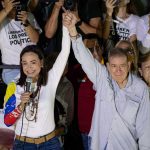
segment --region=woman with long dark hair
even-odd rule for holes
[[[65,67],[68,57],[70,49],[70,40],[68,30],[63,25],[63,32],[62,49],[53,66],[48,73],[46,70],[45,62],[44,60],[44,56],[42,52],[38,47],[34,45],[28,46],[24,48],[20,55],[20,77],[17,83],[12,82],[8,87],[6,92],[5,99],[5,112],[4,121],[7,126],[16,125],[15,134],[15,139],[13,149],[16,150],[20,150],[24,149],[28,150],[32,149],[32,150],[36,149],[55,150],[60,150],[61,148],[57,135],[59,135],[55,129],[54,112],[54,101],[55,97],[56,89]]]

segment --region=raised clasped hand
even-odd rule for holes
[[[69,29],[73,28],[74,26],[75,28],[75,24],[77,23],[77,18],[76,17],[72,12],[68,11],[64,13],[63,16],[63,25],[67,27]]]

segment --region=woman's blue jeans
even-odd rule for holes
[[[90,140],[88,136],[89,135],[85,133],[81,133],[83,144],[84,150],[90,150],[89,146],[89,142]]]
[[[15,139],[13,147],[13,150],[62,150],[59,139],[56,137],[55,137],[51,139],[50,140],[40,144],[34,144],[21,141],[20,141],[16,139]]]

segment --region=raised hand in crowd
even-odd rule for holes
[[[29,22],[29,17],[30,19],[29,14],[27,11],[21,11],[19,13],[18,11],[17,19],[22,22],[21,23],[25,28],[25,30],[27,34],[30,38],[31,41],[35,43],[37,43],[39,39],[39,33],[35,27],[33,27],[33,26],[30,22],[32,21],[30,20]]]
[[[25,11],[22,11],[18,12],[17,19],[18,17],[18,21],[19,19],[22,23],[23,24],[27,24],[28,20],[28,13]]]
[[[97,37],[101,37],[102,35],[102,28],[101,13],[99,5],[99,2],[97,1],[87,1],[83,7],[82,3],[81,5],[80,2],[76,3],[75,8],[72,12],[73,13],[74,13],[77,19],[77,23],[76,26],[79,33],[86,38],[88,34],[95,34],[99,36]],[[98,11],[96,11],[91,8],[94,8]]]
[[[16,78],[19,74],[19,70],[17,66],[19,65],[19,56],[23,48],[27,46],[27,45],[36,44],[39,40],[39,35],[42,31],[32,13],[24,11],[23,10],[22,3],[18,2],[14,0],[1,0],[1,5],[2,3],[3,8],[0,12],[0,48],[2,55],[2,63],[6,65],[10,65],[9,72],[8,74],[8,70],[4,68],[2,74],[3,81],[7,84]],[[28,9],[28,4],[23,4],[26,9]],[[11,65],[15,65],[15,68],[11,69]],[[9,58],[13,56],[13,60]]]
[[[118,0],[106,0],[106,15],[103,28],[103,38],[106,39],[109,37],[110,31],[110,26],[112,18],[113,10],[114,12],[114,7],[116,7],[116,1]]]
[[[0,12],[0,24],[2,22],[4,18],[8,15],[11,15],[9,13],[21,2],[14,0],[6,0],[2,1],[2,3],[3,8]]]
[[[116,4],[117,0],[106,0],[106,8],[107,10],[106,15],[111,16],[112,16],[112,15],[114,8],[115,6],[116,8]]]
[[[60,0],[57,2],[55,2],[55,4],[53,8],[51,16],[49,18],[46,23],[44,28],[46,37],[48,38],[52,38],[56,32],[58,27],[58,20],[59,14],[61,9],[64,4],[64,0]]]
[[[4,8],[7,13],[8,13],[14,8],[16,8],[14,7],[20,3],[20,1],[12,0],[4,0],[3,3]]]
[[[61,8],[64,4],[64,0],[60,0],[56,2],[55,3],[55,7],[59,9],[61,9]]]

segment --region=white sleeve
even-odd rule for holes
[[[52,86],[53,85],[55,89],[57,87],[60,79],[62,75],[67,62],[70,51],[70,42],[71,44],[69,33],[67,28],[63,26],[63,31],[62,44],[61,51],[58,56],[53,66],[50,70],[48,74],[48,81],[47,85],[50,86]]]
[[[77,38],[77,40],[73,40],[72,38],[72,44],[74,53],[76,58],[81,65],[84,71],[87,75],[89,79],[90,79],[92,83],[93,81],[94,86],[97,87],[96,83],[98,83],[97,81],[103,77],[100,77],[104,74],[106,75],[106,67],[105,69],[104,65],[102,65],[95,59],[94,59],[92,54],[91,53],[88,48],[86,48],[83,42],[81,37]],[[105,72],[105,73],[103,73],[101,72]]]
[[[140,18],[137,24],[137,39],[142,42],[142,45],[147,48],[149,48],[150,46],[150,34],[148,32],[148,28],[146,24],[142,18]]]
[[[131,22],[129,22],[129,27],[130,35],[128,36],[136,35],[136,31],[137,23],[139,19],[139,17],[133,15],[131,19]]]

